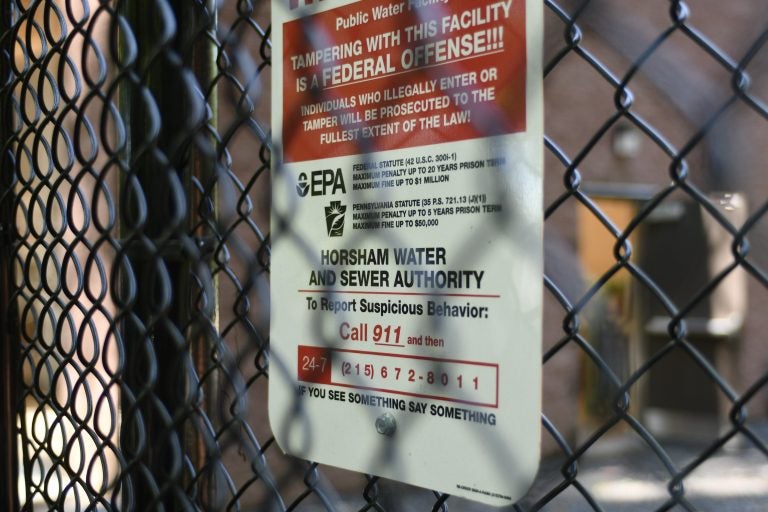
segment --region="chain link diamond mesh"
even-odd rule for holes
[[[270,182],[270,2],[243,0],[8,0],[0,5],[0,256],[3,327],[2,378],[3,468],[20,478],[0,485],[2,506],[27,510],[192,510],[327,511],[482,510],[486,508],[429,491],[283,456],[267,423],[266,392],[270,370],[282,364],[269,358]],[[715,1],[545,0],[546,206],[546,271],[543,441],[547,455],[533,489],[513,510],[612,510],[612,505],[586,475],[593,454],[617,438],[631,438],[650,466],[642,469],[662,491],[657,500],[631,510],[701,510],[704,506],[686,484],[734,442],[766,463],[768,439],[760,426],[768,413],[768,371],[761,309],[768,287],[768,190],[762,155],[768,130],[768,21],[758,0],[734,4]],[[660,399],[653,386],[684,388],[689,377],[709,386],[721,422],[691,456],[680,457],[647,412]],[[732,331],[707,322],[720,302],[742,304],[741,293],[750,297]],[[669,226],[692,211],[706,235],[700,247]],[[664,382],[670,361],[687,370]],[[666,235],[658,258],[650,249]],[[705,266],[704,277],[692,277],[695,266]],[[736,299],[721,299],[735,286]]]

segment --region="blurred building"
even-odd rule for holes
[[[762,31],[768,14],[756,0],[725,4],[714,0],[691,2],[686,13],[663,0],[643,2],[597,0],[586,2],[572,1],[557,2],[577,23],[567,27],[554,11],[548,11],[544,60],[551,63],[545,82],[546,132],[553,149],[547,152],[545,204],[552,204],[571,189],[575,192],[550,213],[547,223],[547,273],[573,304],[579,304],[598,280],[607,279],[592,298],[584,303],[579,317],[580,333],[619,380],[625,381],[655,356],[665,353],[631,388],[632,412],[660,433],[691,432],[691,426],[701,426],[702,436],[712,436],[731,409],[734,397],[743,394],[764,374],[768,360],[762,338],[767,321],[763,312],[765,284],[741,267],[720,275],[737,262],[733,254],[734,237],[701,202],[698,193],[737,230],[758,213],[746,235],[750,248],[746,261],[762,270],[768,262],[768,224],[759,214],[768,191],[768,178],[760,155],[768,138],[768,126],[761,102],[768,91]],[[545,409],[560,426],[581,418],[564,431],[586,430],[614,412],[616,388],[609,376],[582,350],[575,347],[558,353],[545,367]],[[631,261],[681,310],[686,310],[687,341],[700,352],[694,356],[679,345],[669,350],[671,320],[663,301],[627,267],[611,273],[623,251],[616,242],[630,226]],[[558,320],[565,311],[550,295],[547,299],[545,346],[552,346],[565,336]],[[748,402],[751,416],[765,417],[768,395],[764,390]],[[644,208],[670,192],[637,226],[633,221]],[[580,389],[578,415],[564,393],[574,395]],[[573,382],[556,389],[556,376]],[[673,16],[685,21],[685,28],[676,27]],[[678,186],[668,190],[677,176]]]

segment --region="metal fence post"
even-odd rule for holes
[[[13,249],[11,243],[14,201],[13,187],[15,172],[15,165],[10,141],[13,128],[13,112],[11,106],[12,91],[10,87],[11,65],[13,57],[13,40],[11,36],[12,11],[10,2],[3,2],[0,6],[0,472],[0,506],[3,510],[14,511],[19,510],[18,483],[19,468],[18,463],[17,427],[18,389],[21,377],[19,360],[18,327],[15,304],[12,298],[13,274]]]
[[[164,123],[172,117],[170,110],[175,107],[163,95],[166,80],[161,69],[150,69],[153,38],[162,20],[153,19],[153,9],[144,9],[140,1],[125,1],[119,5],[133,32],[137,47],[137,60],[134,65],[135,77],[141,81],[122,88],[120,109],[127,126],[128,148],[125,160],[132,184],[133,200],[120,205],[121,236],[135,287],[135,301],[132,310],[133,319],[123,325],[126,355],[125,385],[137,398],[123,399],[123,410],[128,422],[141,422],[144,430],[143,438],[137,438],[132,430],[124,427],[121,442],[124,451],[130,455],[138,470],[131,471],[132,493],[124,495],[125,508],[169,510],[184,509],[166,490],[174,484],[163,466],[175,464],[170,460],[164,460],[163,453],[172,435],[167,423],[172,401],[168,394],[172,377],[173,343],[153,320],[152,281],[157,278],[152,260],[157,258],[158,266],[169,270],[167,278],[174,290],[179,276],[166,261],[166,257],[153,252],[159,236],[167,226],[169,191],[161,175],[168,170],[146,148],[149,137],[154,136],[153,144],[163,145],[151,128],[153,121],[146,109],[144,92],[148,91],[157,103],[163,124],[161,131],[171,128]],[[155,372],[153,381],[148,382],[146,371],[151,367],[164,370]],[[121,197],[125,197],[129,186],[121,181]],[[143,201],[146,211],[139,213],[136,209],[139,201]],[[130,277],[122,275],[124,282]]]
[[[122,3],[122,13],[133,28],[138,50],[137,73],[142,79],[124,90],[120,97],[129,140],[125,161],[146,202],[146,218],[140,234],[151,242],[149,246],[126,239],[126,250],[137,288],[133,313],[139,322],[129,322],[124,325],[127,360],[125,384],[133,391],[145,389],[143,357],[153,357],[155,366],[162,369],[149,392],[152,398],[141,403],[123,404],[140,412],[145,429],[146,443],[138,456],[145,469],[144,475],[133,479],[137,484],[132,505],[139,509],[164,506],[169,510],[187,509],[194,502],[210,503],[215,500],[215,482],[199,478],[195,473],[211,462],[202,434],[188,421],[178,419],[190,413],[189,405],[198,401],[201,390],[190,387],[211,363],[209,336],[203,323],[216,323],[217,295],[207,298],[205,311],[194,311],[190,297],[199,292],[193,276],[207,251],[205,222],[198,222],[196,209],[202,197],[194,183],[213,183],[216,152],[200,150],[199,140],[207,140],[210,148],[215,148],[214,137],[197,133],[199,126],[189,124],[190,97],[197,101],[185,72],[190,67],[204,87],[212,85],[215,69],[215,55],[213,42],[199,46],[198,42],[189,40],[189,33],[210,32],[215,25],[215,1],[206,1],[202,5],[186,0],[170,0],[155,5],[172,17],[177,29],[158,54],[157,34],[165,29],[143,2],[127,1]],[[159,260],[173,296],[172,305],[164,312],[152,311]],[[147,91],[156,105],[161,124],[151,143],[163,155],[159,158],[145,147],[153,120],[146,115]],[[182,194],[187,213],[183,221],[169,227],[167,219],[179,216],[168,197]],[[183,446],[182,461],[170,462],[163,450],[173,440]],[[180,474],[168,475],[167,466],[181,462],[186,469]],[[131,447],[137,441],[127,432],[122,439],[124,446]],[[210,400],[216,386],[209,381],[204,400]],[[212,119],[216,116],[215,101],[207,97]],[[121,208],[121,219],[126,220],[136,213]],[[197,374],[182,379],[173,368]],[[215,195],[209,191],[212,204],[209,215],[215,216]],[[180,189],[166,178],[174,174]],[[131,234],[123,228],[121,235],[124,239]],[[164,322],[156,323],[158,315],[164,316]],[[179,134],[186,134],[188,140],[179,140]],[[178,344],[182,336],[186,349]],[[207,290],[215,290],[215,280]]]
[[[206,132],[200,134],[202,147],[196,146],[191,149],[190,162],[184,169],[184,182],[189,203],[190,217],[188,223],[189,233],[195,237],[203,255],[210,255],[215,248],[209,224],[218,218],[218,197],[216,185],[216,152],[217,142],[214,134],[217,127],[218,111],[218,88],[216,84],[216,47],[214,43],[217,24],[217,0],[208,0],[198,3],[181,0],[175,0],[180,26],[180,49],[192,48],[189,54],[184,56],[202,89],[203,97],[210,112]],[[212,343],[201,325],[189,331],[191,357],[198,377],[208,374],[212,365],[211,356]],[[213,462],[206,448],[204,436],[199,429],[190,425],[184,434],[190,459],[195,467],[200,469]],[[212,275],[209,290],[207,311],[196,313],[206,315],[210,330],[219,332],[219,278]],[[202,408],[208,416],[212,416],[221,390],[215,372],[205,383],[202,393]],[[217,480],[213,477],[203,479],[200,486],[200,501],[209,506],[218,503]],[[199,33],[205,33],[202,41],[192,39]],[[189,311],[190,318],[196,312]]]

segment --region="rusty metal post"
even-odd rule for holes
[[[217,56],[216,36],[217,20],[217,0],[208,0],[198,3],[181,0],[174,0],[181,30],[178,48],[186,65],[191,69],[201,89],[210,115],[207,121],[207,132],[198,134],[199,143],[191,148],[190,161],[183,170],[183,179],[189,206],[188,230],[191,235],[197,240],[201,258],[212,257],[216,246],[208,224],[217,220],[219,204],[216,183],[217,179],[216,158],[217,140],[214,135],[218,118]],[[198,315],[201,321],[208,324],[208,331],[194,322],[191,328],[185,333],[190,344],[190,353],[197,377],[209,375],[200,391],[200,407],[209,418],[215,417],[220,389],[216,373],[209,374],[213,363],[211,355],[215,344],[214,333],[218,333],[219,319],[219,280],[217,276],[211,276],[206,299],[207,306],[204,311],[181,310],[180,316],[188,318]],[[212,455],[208,451],[205,435],[190,423],[183,433],[186,450],[191,462],[198,471],[202,471],[213,462]],[[215,509],[222,507],[218,490],[221,485],[212,474],[201,479],[199,487],[199,502],[205,506]],[[181,274],[177,289],[186,296],[193,286],[189,280],[195,269],[188,268],[186,273]]]

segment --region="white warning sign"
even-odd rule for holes
[[[541,418],[542,186],[543,153],[541,59],[542,5],[531,0],[273,1],[272,109],[274,149],[271,290],[270,422],[279,445],[285,452],[310,460],[394,479],[498,506],[508,505],[523,496],[538,468]]]

